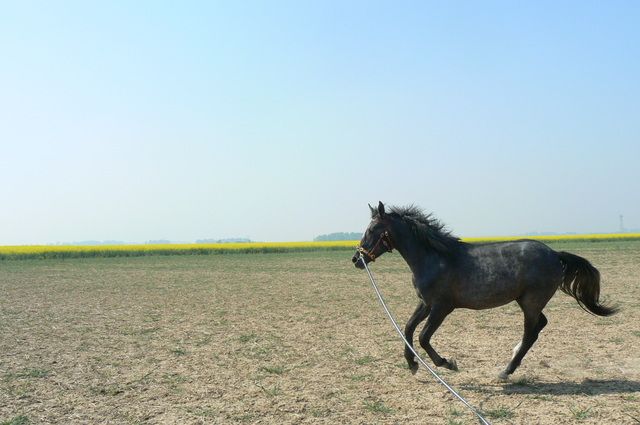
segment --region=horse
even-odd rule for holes
[[[575,298],[581,309],[599,316],[609,316],[617,312],[618,308],[605,305],[600,302],[600,273],[587,259],[567,252],[556,251],[539,241],[525,239],[512,241],[485,243],[466,243],[451,234],[440,221],[413,205],[406,207],[391,207],[388,212],[381,201],[376,209],[370,206],[371,220],[352,259],[357,268],[364,269],[363,261],[369,263],[395,248],[407,263],[412,273],[412,282],[419,300],[414,312],[406,324],[404,331],[407,340],[412,348],[415,329],[426,318],[426,323],[419,335],[420,344],[435,365],[457,371],[457,362],[440,356],[430,344],[430,339],[447,316],[457,307],[478,310],[499,307],[515,300],[524,314],[524,331],[521,341],[513,350],[512,359],[498,377],[504,381],[516,370],[548,321],[542,310],[558,289]],[[412,373],[417,373],[418,365],[411,350],[405,345],[404,356]]]

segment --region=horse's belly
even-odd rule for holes
[[[477,282],[473,285],[469,284],[464,288],[459,288],[456,292],[456,304],[460,307],[474,309],[483,309],[492,308],[504,305],[518,298],[523,291],[521,285],[516,284],[512,281],[509,281],[509,284],[502,284],[498,282]]]

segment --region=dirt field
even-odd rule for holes
[[[0,424],[43,423],[338,423],[347,424],[400,423],[455,424],[477,423],[472,415],[423,369],[414,377],[405,367],[401,343],[376,300],[365,273],[352,267],[349,252],[190,256],[95,259],[0,261]],[[590,259],[603,275],[603,295],[622,306],[622,312],[611,318],[599,318],[583,312],[572,298],[558,292],[544,311],[550,322],[509,383],[498,382],[495,377],[505,365],[521,335],[522,315],[515,304],[488,311],[456,310],[431,340],[442,356],[457,358],[460,372],[441,371],[442,376],[495,424],[639,424],[640,416],[640,242],[577,244],[571,250]],[[383,256],[372,268],[395,316],[403,326],[416,304],[408,270],[399,255]]]

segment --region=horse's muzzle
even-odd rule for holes
[[[359,269],[364,269],[364,265],[363,261],[366,261],[365,256],[361,256],[361,252],[357,250],[356,251],[356,252],[352,258],[352,262],[353,262],[355,267]]]

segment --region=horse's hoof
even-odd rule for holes
[[[503,371],[498,375],[498,379],[503,382],[508,381],[509,374],[505,371]]]
[[[448,361],[448,363],[447,368],[453,371],[458,371],[457,361],[454,359],[452,359]]]
[[[411,372],[412,375],[415,375],[417,372],[419,366],[417,362],[416,361],[416,357],[414,356],[410,356],[412,357],[406,357],[408,368]]]

